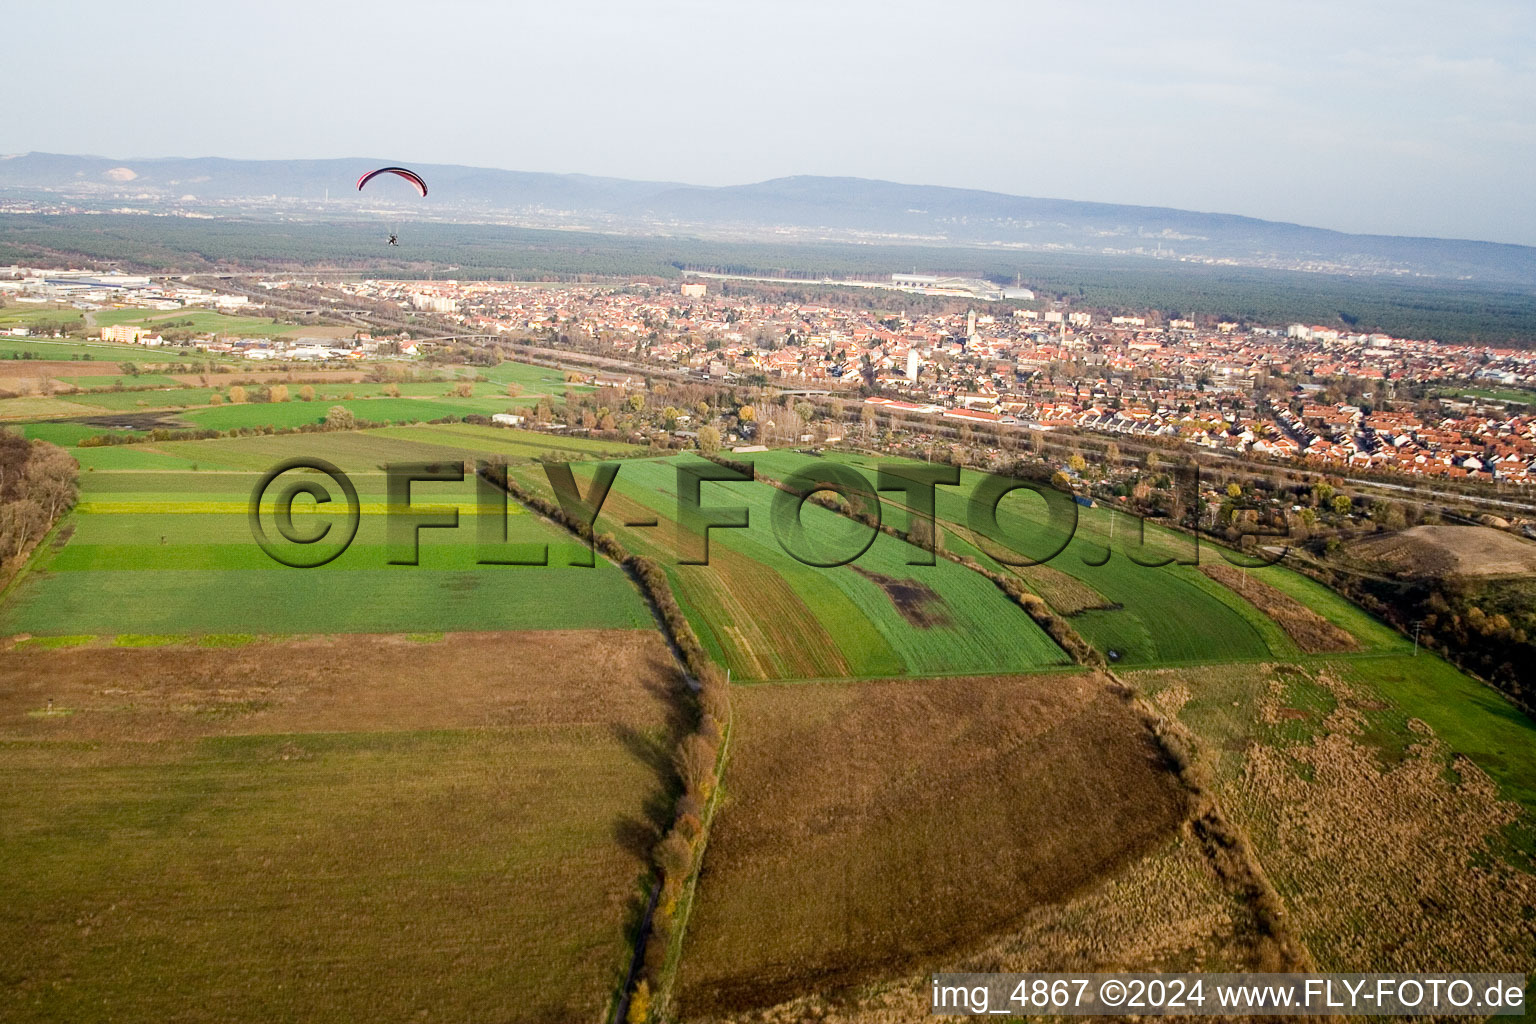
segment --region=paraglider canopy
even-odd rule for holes
[[[379,175],[388,174],[394,174],[410,182],[418,191],[423,198],[427,195],[428,189],[424,180],[415,172],[403,167],[384,167],[364,173],[357,181],[357,189],[362,190],[366,184]]]

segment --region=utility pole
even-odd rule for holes
[[[1424,623],[1424,619],[1418,619],[1413,622],[1414,638],[1414,649],[1413,656],[1416,657],[1419,645],[1419,639],[1420,631]]]

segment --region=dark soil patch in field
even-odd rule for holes
[[[147,430],[162,429],[190,429],[190,425],[178,418],[177,414],[166,412],[148,412],[144,413],[119,413],[97,414],[54,422],[78,422],[86,425],[122,429]]]
[[[75,424],[106,429],[146,431],[158,429],[179,430],[194,429],[194,425],[179,419],[176,412],[136,412],[97,413],[81,416],[52,418],[36,421],[52,424]]]
[[[854,572],[880,586],[907,622],[919,628],[926,629],[953,625],[953,620],[942,598],[927,585],[911,580],[903,580],[852,566]]]

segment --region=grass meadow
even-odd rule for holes
[[[668,783],[647,751],[669,742],[673,660],[653,631],[450,635],[427,642],[378,637],[232,647],[8,651],[0,661],[0,883],[7,895],[0,909],[0,1016],[8,1021],[141,1020],[600,1020],[626,969],[648,846]]]
[[[83,313],[70,306],[59,304],[42,304],[28,303],[0,307],[0,329],[8,329],[18,327],[28,327],[40,324],[78,324],[83,321]]]
[[[181,416],[184,428],[228,429],[257,426],[291,427],[322,422],[331,407],[339,404],[351,410],[357,418],[376,421],[425,420],[476,413],[486,415],[527,406],[535,399],[525,394],[514,399],[507,396],[503,387],[487,382],[474,382],[472,396],[455,395],[451,382],[409,382],[391,386],[372,382],[323,382],[310,385],[316,394],[307,402],[297,396],[304,383],[287,383],[291,398],[287,402],[227,404],[228,387],[188,387],[161,375],[58,378],[85,390],[46,396],[37,395],[0,399],[0,421],[21,421],[44,417],[80,417],[98,414],[147,412],[166,410],[197,410]],[[386,387],[397,388],[399,397],[386,395]],[[248,392],[256,392],[259,386],[245,385]],[[221,397],[214,408],[214,395]],[[103,390],[126,387],[132,390]]]
[[[359,419],[380,422],[425,421],[447,417],[462,417],[467,414],[489,415],[508,411],[511,400],[504,397],[443,397],[432,398],[384,397],[331,401],[225,404],[218,407],[184,413],[181,418],[192,427],[222,431],[260,426],[291,427],[323,423],[331,406],[338,405],[348,409]]]
[[[177,358],[186,354],[176,348],[152,350],[144,346],[94,341],[23,337],[0,337],[0,360],[17,359],[23,363],[30,359],[45,360],[72,360],[81,362],[84,369],[89,369],[92,361],[106,361],[113,364],[123,361],[143,361],[152,354],[161,358]],[[0,320],[0,327],[21,325],[22,321],[12,324]],[[194,355],[200,359],[210,358],[204,353],[199,352]],[[52,319],[45,315],[40,319]]]
[[[508,385],[516,384],[522,391],[521,397],[545,394],[557,399],[562,398],[567,390],[577,393],[594,391],[593,385],[566,382],[563,370],[508,360],[495,366],[478,370],[505,395]]]

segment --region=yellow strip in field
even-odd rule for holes
[[[249,502],[219,501],[85,501],[77,504],[76,511],[85,514],[120,515],[147,514],[248,514]],[[361,515],[384,515],[416,513],[441,510],[444,506],[456,508],[463,517],[482,514],[479,505],[472,501],[442,501],[424,498],[408,506],[368,502],[359,503]],[[293,514],[335,514],[346,511],[345,501],[335,501],[322,505],[304,500],[293,503]],[[508,515],[526,514],[520,506],[509,502],[506,511]],[[488,506],[483,513],[488,515],[498,514],[500,510]],[[263,503],[263,512],[271,512],[271,503]]]

